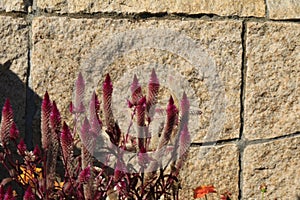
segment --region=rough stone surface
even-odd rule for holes
[[[299,19],[300,17],[300,1],[296,0],[267,0],[267,4],[269,15],[270,18],[275,19]]]
[[[0,10],[3,10],[7,12],[16,11],[24,11],[24,0],[0,0]]]
[[[208,199],[219,199],[220,195],[221,194],[227,191],[229,191],[233,194],[232,199],[238,199],[238,195],[239,191],[238,187],[239,171],[239,156],[238,149],[236,145],[220,145],[222,146],[202,147],[191,147],[187,160],[181,172],[180,177],[182,189],[180,195],[180,199],[193,199],[193,191],[197,186],[204,185],[212,185],[216,188],[217,194],[207,194]]]
[[[243,199],[260,199],[260,193],[259,188],[260,184],[266,183],[267,187],[266,199],[297,199],[296,196],[300,194],[300,173],[299,169],[300,165],[300,160],[299,156],[300,152],[300,137],[296,137],[294,138],[289,138],[270,142],[262,144],[256,144],[246,147],[243,158],[243,164],[244,168],[243,173]]]
[[[102,12],[110,12],[139,13],[144,12],[159,13],[163,12],[174,13],[199,14],[200,13],[214,14],[224,16],[234,15],[243,16],[249,16],[264,17],[265,13],[265,5],[263,0],[245,0],[235,1],[231,0],[215,1],[200,0],[192,1],[168,0],[162,1],[147,1],[143,0],[138,2],[133,0],[120,0],[108,1],[99,0],[95,1],[73,0],[63,1],[65,0],[37,0],[37,7],[41,9],[45,9],[51,12],[67,13],[66,12],[72,13],[83,12],[87,13]]]
[[[67,112],[67,107],[72,97],[72,92],[75,78],[80,70],[87,80],[87,89],[97,86],[95,90],[99,91],[105,74],[110,72],[115,86],[114,100],[115,112],[121,115],[125,113],[126,105],[126,100],[129,96],[128,90],[134,73],[139,76],[141,83],[145,88],[152,68],[155,68],[161,81],[162,88],[161,93],[160,108],[164,109],[170,94],[174,96],[176,102],[178,103],[185,89],[191,101],[192,109],[192,119],[191,128],[194,141],[213,141],[221,139],[235,138],[239,136],[240,90],[240,77],[241,51],[242,51],[240,34],[241,30],[241,21],[217,21],[211,22],[199,21],[181,21],[175,20],[136,22],[128,20],[117,20],[103,19],[99,20],[87,19],[72,19],[60,17],[38,17],[33,20],[33,38],[32,67],[30,83],[33,89],[42,97],[46,89],[52,98],[58,102],[59,107],[63,112]],[[164,120],[164,116],[158,116],[157,121]],[[204,113],[200,116],[196,113],[200,110]]]
[[[6,98],[10,99],[14,112],[15,119],[19,129],[21,129],[21,133],[24,133],[25,103],[25,98],[26,86],[25,88],[27,70],[28,64],[27,65],[28,47],[28,27],[26,22],[22,19],[1,16],[0,19],[0,82],[0,105],[1,111],[4,104]],[[1,112],[0,115],[1,118]]]
[[[300,89],[299,85],[300,79],[300,39],[300,25],[288,23],[249,23],[247,26],[247,68],[245,103],[245,136],[250,139],[269,138],[293,133],[300,130],[300,126],[299,122],[300,116]]]

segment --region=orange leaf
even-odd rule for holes
[[[212,193],[216,193],[216,191],[213,185],[209,185],[207,186],[200,186],[194,189],[194,198],[201,198],[205,196],[207,194]]]

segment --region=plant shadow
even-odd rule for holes
[[[5,102],[8,97],[12,106],[13,111],[14,115],[14,120],[20,132],[20,137],[23,138],[27,146],[28,150],[32,150],[36,144],[39,144],[40,136],[39,129],[40,131],[39,125],[40,123],[37,119],[36,115],[38,115],[38,108],[41,104],[42,99],[30,88],[20,79],[18,75],[13,72],[10,68],[12,64],[11,60],[6,62],[0,65],[0,107],[1,111]],[[0,113],[0,120],[2,117],[2,111]]]

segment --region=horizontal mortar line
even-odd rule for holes
[[[245,145],[261,144],[275,141],[279,141],[280,140],[294,138],[300,136],[300,131],[298,131],[287,135],[279,136],[271,138],[259,139],[251,140],[247,140],[245,141]]]
[[[291,22],[300,23],[300,19],[295,18],[292,18],[288,19],[269,19],[269,21],[274,22]]]
[[[0,16],[8,16],[18,18],[26,18],[26,16],[29,15],[25,12],[20,12],[22,11],[17,12],[17,11],[10,12],[0,11]]]
[[[219,146],[229,144],[234,144],[239,145],[239,142],[243,141],[245,147],[249,145],[260,144],[276,141],[282,140],[285,139],[292,138],[300,136],[300,132],[298,130],[297,132],[287,135],[279,136],[272,138],[259,139],[251,140],[246,140],[238,138],[221,140],[216,141],[202,142],[195,142],[191,143],[191,147],[197,147],[214,146]]]
[[[300,22],[300,19],[271,19],[264,17],[255,17],[251,16],[247,17],[241,17],[237,15],[227,16],[221,16],[216,14],[204,13],[197,14],[177,13],[158,12],[156,13],[145,12],[135,13],[129,13],[107,12],[85,13],[54,13],[56,12],[50,13],[46,12],[40,9],[31,12],[33,13],[28,13],[20,11],[16,11],[10,12],[0,11],[0,15],[17,17],[22,18],[28,15],[35,17],[39,17],[43,16],[48,17],[67,17],[77,19],[99,19],[103,18],[120,19],[144,20],[148,19],[165,20],[167,19],[172,20],[182,20],[183,17],[185,20],[189,20],[196,19],[216,21],[221,20],[244,20],[258,22],[268,22],[266,21],[275,22]]]
[[[216,145],[218,146],[228,144],[237,144],[240,140],[239,138],[235,138],[233,139],[227,139],[214,141],[204,142],[195,142],[191,143],[191,147],[209,146],[216,146]]]

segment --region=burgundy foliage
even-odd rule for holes
[[[121,200],[130,199],[159,199],[163,197],[167,199],[178,199],[179,181],[177,177],[187,154],[191,139],[188,129],[189,109],[190,105],[186,94],[184,93],[180,105],[176,105],[171,95],[166,110],[165,122],[160,133],[152,133],[150,127],[156,113],[160,84],[154,69],[153,69],[148,85],[147,95],[144,95],[138,80],[135,74],[131,86],[131,99],[127,102],[131,111],[131,121],[128,128],[123,131],[114,117],[112,108],[113,86],[111,77],[107,74],[102,86],[102,106],[95,92],[93,93],[89,103],[84,102],[85,84],[82,74],[80,72],[75,83],[75,101],[70,103],[70,111],[74,117],[74,122],[70,127],[63,121],[55,101],[51,102],[47,91],[43,98],[41,108],[41,148],[37,145],[32,152],[28,150],[23,139],[19,138],[19,132],[13,120],[13,112],[9,100],[7,99],[2,111],[0,135],[1,143],[0,154],[1,164],[10,174],[10,178],[0,184],[0,199],[15,199],[10,182],[14,181],[23,192],[23,200],[44,199],[97,199],[116,198]],[[111,153],[105,159],[116,161],[113,169],[97,161],[93,155],[96,149],[96,140],[106,137],[108,144],[105,150]],[[132,164],[126,162],[125,152],[130,152],[137,155],[135,159],[140,169],[133,169]],[[151,134],[162,134],[156,149],[150,148]],[[161,156],[170,153],[171,157],[166,167],[161,166]],[[12,151],[8,146],[15,143],[17,159],[12,156]],[[134,122],[137,129],[132,128]]]
[[[0,142],[4,145],[6,145],[9,139],[9,135],[11,127],[13,123],[13,113],[11,105],[9,99],[6,99],[2,112],[1,128],[0,131]]]

